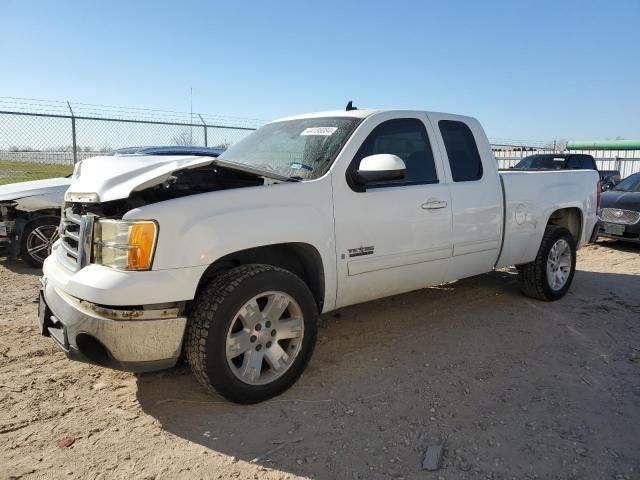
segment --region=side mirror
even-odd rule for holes
[[[391,154],[377,154],[363,158],[360,163],[358,170],[354,172],[355,180],[361,184],[365,184],[385,181],[398,180],[404,178],[406,173],[406,167],[404,161],[398,156]]]

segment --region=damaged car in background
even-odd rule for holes
[[[50,253],[53,244],[59,237],[58,227],[60,222],[60,210],[63,203],[64,194],[71,182],[71,178],[54,178],[48,179],[17,183],[0,186],[0,246],[5,247],[8,258],[13,259],[20,257],[30,266],[39,268]]]
[[[59,239],[60,214],[64,201],[64,195],[73,178],[67,177],[16,183],[0,186],[0,247],[5,247],[5,253],[8,258],[14,260],[20,258],[33,268],[41,268],[45,258],[51,253],[53,244]],[[222,153],[225,149],[201,147],[162,146],[158,147],[132,147],[115,150],[103,156],[121,158],[125,161],[135,155],[186,155],[216,157]]]

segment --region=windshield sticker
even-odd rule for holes
[[[309,127],[302,131],[301,136],[331,136],[337,129],[337,127]]]

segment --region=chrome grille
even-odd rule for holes
[[[600,215],[601,220],[611,223],[622,224],[628,225],[637,223],[640,219],[640,212],[636,211],[612,208],[603,208]]]
[[[78,270],[87,264],[90,259],[90,251],[93,229],[93,223],[94,215],[80,215],[73,212],[73,207],[66,205],[63,209],[60,230],[60,235],[61,257],[66,264],[74,270]]]
[[[62,256],[67,263],[74,267],[78,267],[79,253],[81,216],[72,212],[72,207],[64,207],[60,228],[61,248],[63,249]]]

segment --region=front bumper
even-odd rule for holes
[[[149,310],[120,308],[111,309],[78,299],[67,294],[43,277],[40,304],[39,318],[41,333],[46,336],[50,336],[69,358],[127,371],[144,372],[169,368],[175,365],[180,355],[186,323],[186,317],[177,315],[178,309],[170,308]]]
[[[604,237],[629,242],[640,243],[640,223],[630,224],[614,224],[600,220],[599,224],[600,226],[598,234],[598,237]]]

